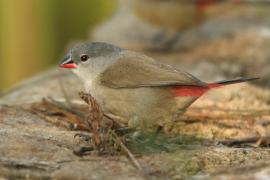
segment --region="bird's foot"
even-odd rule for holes
[[[79,145],[78,145],[73,149],[73,153],[78,156],[82,156],[87,155],[92,151],[94,150],[93,139],[93,134],[81,133],[76,133],[74,136],[74,138],[78,138],[80,141]]]
[[[78,156],[80,156],[89,155],[87,154],[94,150],[94,148],[90,146],[89,147],[79,146],[77,148],[76,146],[73,150],[73,153]]]
[[[93,134],[88,134],[80,133],[76,133],[74,136],[74,138],[78,137],[79,138],[87,142],[87,141],[91,141],[93,137]]]
[[[134,132],[128,139],[127,137],[127,142],[131,148],[139,151],[140,152],[166,152],[170,151],[166,148],[161,140],[160,141],[159,135],[162,129],[162,127],[158,127],[156,131],[151,133],[150,133],[139,131]]]
[[[158,126],[155,132],[149,133],[145,133],[141,131],[137,131],[133,133],[132,138],[138,141],[139,142],[147,144],[147,143],[152,144],[150,143],[155,143],[156,139],[157,141],[158,136],[160,133],[162,129],[162,127],[160,126]]]
[[[126,127],[122,127],[115,130],[115,131],[117,135],[121,136],[126,135],[132,133],[133,133],[137,130],[134,128]]]

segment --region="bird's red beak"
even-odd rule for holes
[[[67,56],[63,59],[59,65],[60,67],[65,68],[73,69],[77,68],[77,66],[72,59],[70,55]]]

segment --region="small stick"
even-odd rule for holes
[[[122,141],[113,130],[112,133],[115,138],[123,150],[126,152],[130,159],[137,169],[143,172],[144,172],[143,169],[132,153],[130,151],[125,145]]]
[[[224,145],[232,147],[232,146],[244,144],[251,143],[256,143],[254,144],[258,146],[260,145],[264,145],[266,146],[270,144],[270,137],[264,136],[266,137],[255,137],[247,138],[243,139],[235,140],[219,141],[221,142],[218,142]]]
[[[32,110],[33,114],[34,113],[48,122],[56,125],[59,126],[63,127],[68,129],[70,127],[70,123],[69,123],[65,121],[60,121],[54,118],[52,118],[49,116],[43,114],[36,110]]]
[[[79,92],[79,95],[83,101],[84,100],[88,105],[89,112],[89,116],[87,122],[87,123],[89,127],[93,131],[94,137],[94,141],[96,146],[99,146],[101,143],[100,131],[101,127],[101,123],[103,119],[103,113],[97,101],[92,97],[90,93],[87,93]]]
[[[68,107],[64,104],[55,100],[51,97],[48,97],[48,100],[50,100],[50,102],[56,106],[58,106],[58,107],[67,111],[75,114],[82,118],[83,118],[87,117],[82,113],[78,111],[75,110],[75,108]]]

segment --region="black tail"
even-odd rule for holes
[[[226,85],[238,83],[249,81],[251,81],[256,80],[261,78],[256,77],[254,78],[238,78],[230,80],[226,80],[217,82],[214,84]]]

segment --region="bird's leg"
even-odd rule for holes
[[[133,133],[131,138],[136,141],[142,144],[150,144],[154,143],[157,138],[159,134],[162,129],[162,126],[158,126],[156,130],[150,134],[150,138],[149,135],[147,138],[147,134],[149,133],[146,133],[142,130],[138,130],[134,132]]]
[[[135,128],[129,127],[125,126],[127,127],[123,127],[123,125],[121,125],[118,123],[111,117],[105,114],[103,115],[105,118],[105,119],[109,120],[110,124],[108,127],[110,128],[108,129],[114,130],[117,135],[122,136],[128,134],[133,133],[137,130]]]
[[[154,133],[152,134],[151,135],[149,138],[146,139],[141,143],[150,144],[156,143],[155,142],[162,129],[162,126],[158,126]]]
[[[84,141],[88,141],[92,140],[93,134],[88,134],[80,133],[76,133],[74,136],[74,138],[78,137],[84,140]]]
[[[115,132],[120,136],[132,133],[133,133],[137,130],[134,128],[126,127],[122,127],[115,130]]]
[[[128,143],[131,148],[134,148],[140,151],[155,152],[161,152],[159,151],[165,152],[169,152],[169,149],[163,144],[163,140],[158,138],[159,135],[162,129],[161,125],[160,127],[159,125],[156,130],[153,132],[149,134],[150,133],[146,133],[143,131],[136,131],[132,136]]]
[[[155,141],[160,133],[162,129],[162,126],[158,126],[156,130],[152,136],[152,137],[149,138],[149,141],[150,143]]]
[[[83,140],[82,141],[84,145],[81,145],[81,144],[77,146],[73,149],[73,153],[76,155],[81,156],[86,155],[90,152],[93,151],[95,146],[93,140],[93,134],[91,133],[86,133],[88,134],[82,133],[76,133],[74,136],[74,138],[78,137]]]
[[[87,154],[87,153],[92,151],[95,149],[92,147],[84,147],[80,146],[75,148],[74,147],[73,153],[78,156],[88,155]]]

